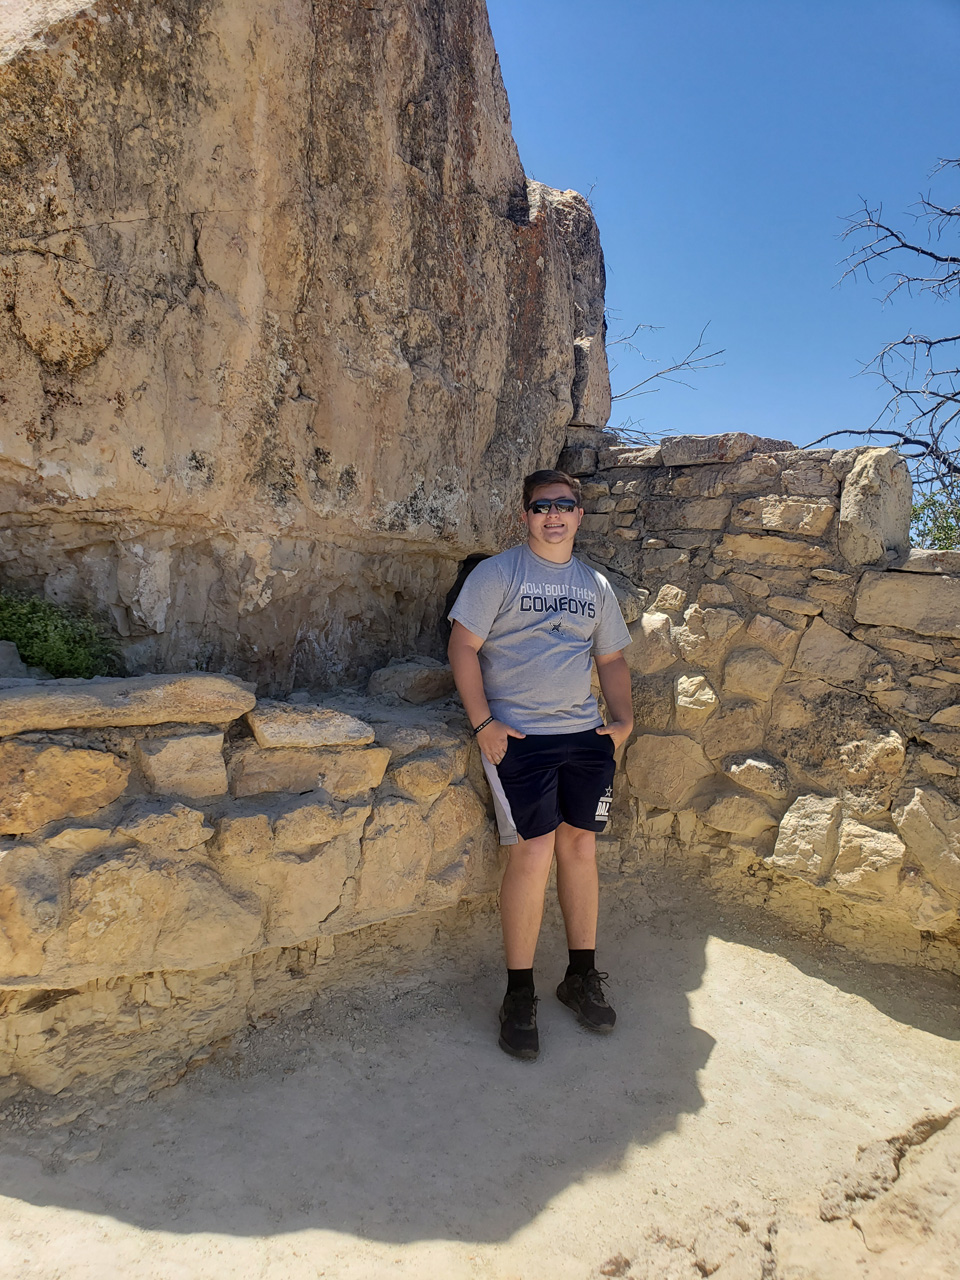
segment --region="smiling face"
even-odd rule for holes
[[[544,515],[537,515],[533,510],[524,510],[521,515],[528,532],[528,543],[532,551],[546,559],[559,563],[565,562],[572,554],[574,539],[583,515],[582,507],[576,507],[569,513],[552,510]],[[557,482],[538,487],[531,494],[530,501],[551,501],[557,499],[576,499],[569,485]]]

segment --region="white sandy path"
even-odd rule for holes
[[[235,1060],[203,1070],[98,1130],[103,1149],[97,1161],[46,1172],[38,1159],[13,1154],[0,1158],[0,1274],[7,1280],[184,1280],[418,1277],[582,1280],[619,1255],[633,1264],[625,1274],[650,1280],[697,1280],[719,1262],[718,1280],[760,1280],[769,1223],[780,1207],[809,1198],[838,1165],[850,1166],[859,1145],[901,1132],[924,1112],[945,1113],[959,1101],[960,1044],[936,1030],[957,1025],[955,996],[946,982],[879,970],[857,978],[853,968],[818,971],[815,955],[794,951],[798,964],[742,940],[724,940],[692,915],[611,904],[603,959],[613,973],[620,1026],[603,1040],[578,1029],[542,980],[542,1060],[517,1064],[498,1051],[492,1029],[500,982],[494,921],[481,917],[457,942],[459,957],[439,951],[420,960],[428,979],[409,976],[331,996],[284,1027],[252,1032]],[[554,921],[540,969],[555,972],[563,963]],[[873,1000],[840,989],[871,980]]]

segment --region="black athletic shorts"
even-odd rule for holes
[[[615,767],[613,739],[591,729],[575,733],[551,735],[527,735],[524,739],[508,738],[506,754],[496,767],[496,775],[509,808],[509,816],[520,838],[529,839],[552,832],[563,822],[580,829],[601,833],[609,816]]]

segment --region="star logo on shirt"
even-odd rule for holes
[[[558,621],[552,624],[550,629],[552,633],[562,634],[562,623]]]

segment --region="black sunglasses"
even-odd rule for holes
[[[536,500],[528,503],[525,510],[539,516],[548,515],[553,509],[562,514],[568,514],[577,509],[577,502],[572,498],[561,498],[552,500]]]

